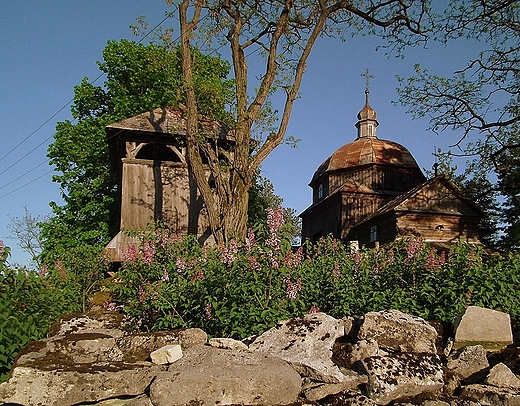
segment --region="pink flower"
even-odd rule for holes
[[[294,253],[290,250],[283,259],[283,261],[288,268],[294,268],[300,265],[302,259],[303,253],[303,247],[299,247],[297,251]]]
[[[250,228],[249,227],[247,234],[245,247],[247,251],[250,251],[253,247],[257,245],[256,238],[256,237],[253,230]]]
[[[143,254],[144,256],[143,261],[144,263],[149,265],[153,263],[154,259],[155,251],[155,246],[153,242],[145,241],[143,247]]]
[[[197,280],[201,280],[205,279],[205,277],[204,272],[200,269],[196,271],[195,271],[192,277],[192,282],[196,281]]]
[[[354,262],[358,267],[361,262],[362,258],[361,253],[359,250],[356,250],[354,256]]]
[[[280,248],[279,244],[281,240],[276,235],[272,235],[272,236],[266,239],[265,242],[268,246],[275,250],[280,250]]]
[[[287,287],[286,291],[288,299],[293,299],[297,298],[298,292],[300,292],[301,291],[302,279],[300,278],[297,279],[296,283],[293,283],[292,280],[291,275],[288,275],[285,279],[286,284],[287,282]]]
[[[283,209],[284,208],[280,207],[274,211],[270,206],[267,210],[267,222],[271,235],[277,235],[280,229],[285,223]]]
[[[445,262],[445,253],[443,250],[437,259],[436,257],[436,252],[435,248],[432,248],[429,253],[428,257],[426,260],[426,269],[430,271],[436,271],[440,270],[440,269]]]
[[[202,249],[202,256],[198,258],[199,263],[203,263],[202,264],[206,263],[208,258],[207,255],[207,246],[203,246]]]
[[[39,272],[39,276],[41,277],[45,277],[47,273],[48,269],[48,265],[44,264]]]
[[[314,305],[308,310],[308,314],[313,314],[318,313],[320,312],[320,308]]]
[[[337,261],[336,263],[335,261],[334,268],[331,273],[331,278],[336,282],[340,279],[342,275],[340,267],[340,265]]]
[[[137,257],[137,249],[135,245],[129,245],[123,249],[123,254],[122,252],[124,262],[135,262],[135,261]]]
[[[1,239],[0,242],[0,258],[2,258],[5,250],[5,245],[3,241]]]
[[[182,240],[182,235],[178,234],[172,233],[168,230],[163,229],[165,230],[157,230],[156,233],[156,238],[158,242],[159,240],[160,246],[164,249],[170,244],[178,242]]]
[[[411,235],[408,241],[407,254],[407,260],[413,259],[419,251],[423,248],[423,244],[421,240],[412,235]]]
[[[252,270],[255,271],[259,271],[261,270],[261,266],[258,262],[256,258],[253,256],[249,256],[248,259],[250,265]]]
[[[279,263],[273,252],[274,251],[268,251],[267,253],[272,267],[275,269],[279,269]]]
[[[204,308],[206,319],[207,320],[209,320],[213,319],[214,315],[213,316],[212,305],[210,304],[206,304]]]
[[[236,259],[236,255],[238,252],[238,248],[237,243],[235,239],[232,239],[229,244],[229,248],[223,245],[221,245],[222,254],[221,258],[221,262],[228,265],[232,264]]]
[[[187,265],[186,261],[182,258],[178,257],[176,261],[177,270],[178,272],[182,272],[186,269]]]
[[[162,274],[161,279],[164,283],[165,282],[169,281],[169,274],[167,270],[168,269],[164,269],[163,276]]]
[[[139,286],[138,289],[138,299],[140,303],[144,302],[147,298],[148,297],[148,293],[145,292],[143,287],[141,286]]]
[[[377,279],[380,271],[381,270],[381,266],[380,266],[379,262],[376,262],[374,266],[373,272],[374,276],[373,275],[374,279]]]

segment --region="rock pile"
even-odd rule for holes
[[[200,405],[287,405],[291,404],[350,405],[410,405],[439,406],[520,405],[520,358],[513,338],[508,314],[470,306],[457,322],[454,334],[444,334],[440,326],[395,310],[367,313],[360,321],[349,318],[337,319],[323,313],[315,313],[281,322],[248,344],[227,338],[213,338],[208,341],[206,333],[199,329],[187,329],[153,334],[135,333],[125,330],[124,319],[115,312],[100,311],[64,317],[51,331],[50,338],[29,344],[17,358],[9,380],[0,385],[0,404],[31,405],[69,405],[92,404],[108,406],[164,406],[193,404]]]

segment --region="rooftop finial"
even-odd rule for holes
[[[362,109],[358,114],[358,122],[355,124],[358,129],[358,138],[363,138],[368,137],[373,138],[377,138],[376,133],[376,127],[379,125],[376,119],[377,115],[376,113],[369,104],[370,83],[370,79],[375,78],[370,73],[368,67],[365,72],[360,75],[365,78],[365,82],[366,86],[365,91],[365,99],[366,97],[365,105]]]
[[[370,73],[369,68],[366,68],[365,72],[360,75],[364,77],[365,77],[365,92],[367,101],[368,103],[368,95],[370,91],[370,79],[374,78],[374,76]]]

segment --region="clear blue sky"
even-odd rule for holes
[[[61,202],[59,187],[51,181],[52,169],[47,162],[46,151],[54,133],[56,123],[70,118],[70,104],[74,88],[85,76],[92,80],[100,74],[96,64],[108,40],[125,38],[138,40],[129,28],[137,16],[145,16],[152,27],[163,20],[166,7],[163,0],[59,0],[43,2],[2,0],[0,4],[1,25],[0,112],[0,238],[14,251],[10,261],[25,265],[29,257],[18,249],[7,228],[11,218],[24,216],[24,205],[33,216],[50,215],[49,201]],[[318,42],[311,56],[301,90],[302,97],[296,102],[287,135],[302,139],[296,150],[284,145],[275,150],[263,165],[264,175],[273,181],[276,193],[284,199],[284,206],[303,211],[311,202],[311,191],[308,185],[316,168],[339,147],[356,139],[356,115],[364,104],[364,78],[360,76],[368,67],[374,76],[371,82],[370,104],[378,114],[379,127],[377,131],[379,138],[395,141],[407,147],[422,168],[430,169],[434,162],[434,147],[447,148],[457,140],[457,134],[450,131],[439,135],[427,131],[427,120],[412,121],[403,108],[392,104],[396,99],[397,75],[405,76],[413,74],[413,66],[419,63],[438,75],[450,75],[478,51],[462,41],[447,48],[433,45],[427,49],[419,48],[408,51],[405,59],[388,58],[383,51],[374,50],[380,41],[370,38],[356,37],[345,42],[327,39]]]

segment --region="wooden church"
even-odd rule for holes
[[[136,243],[135,239],[127,235],[127,231],[145,230],[149,223],[159,222],[180,235],[196,234],[201,243],[211,242],[212,236],[205,207],[194,180],[189,174],[185,147],[186,121],[179,109],[165,107],[149,111],[106,127],[113,167],[119,180],[119,186],[121,206],[120,231],[106,247],[112,262],[122,262],[125,247]],[[217,122],[208,120],[201,120],[202,132],[219,146],[231,151],[236,140]]]
[[[356,140],[341,147],[318,167],[309,185],[312,189],[313,202],[300,216],[302,220],[302,239],[314,242],[321,237],[329,235],[346,242],[355,241],[368,247],[386,243],[411,233],[438,247],[445,247],[461,238],[472,243],[479,243],[478,224],[484,214],[471,200],[467,199],[455,184],[442,174],[427,180],[411,154],[404,146],[391,141],[379,139],[376,130],[378,126],[377,115],[369,103],[369,91],[367,85],[365,105],[358,115]]]
[[[358,115],[357,128],[357,139],[341,147],[319,166],[309,184],[313,191],[313,204],[302,213],[302,239],[316,240],[323,236],[331,235],[346,242],[353,241],[368,246],[389,242],[405,234],[412,233],[437,246],[446,246],[461,238],[474,243],[479,243],[478,224],[483,215],[482,211],[461,193],[455,184],[443,175],[427,180],[411,154],[403,145],[377,138],[377,115],[369,103],[369,91],[367,86],[365,105]],[[186,123],[181,110],[166,107],[156,109],[110,125],[106,127],[113,167],[118,177],[121,204],[120,231],[106,247],[112,262],[122,262],[126,248],[137,241],[126,232],[146,229],[147,224],[159,222],[180,235],[195,234],[201,243],[212,243],[212,236],[205,207],[195,181],[189,174],[185,145]],[[205,135],[218,147],[226,149],[232,156],[235,138],[216,121],[202,120],[200,124]]]

